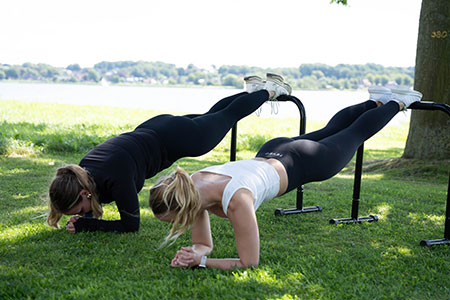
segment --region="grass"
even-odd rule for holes
[[[360,210],[361,215],[378,214],[379,222],[354,225],[329,225],[328,219],[350,216],[354,161],[339,175],[325,182],[306,184],[305,189],[305,205],[320,205],[325,209],[320,213],[275,217],[274,208],[295,206],[295,192],[263,204],[257,212],[261,242],[261,265],[255,269],[233,271],[174,269],[168,265],[179,246],[190,245],[190,235],[185,235],[167,249],[157,250],[170,225],[155,220],[147,205],[148,189],[158,176],[146,181],[146,186],[139,195],[141,207],[141,230],[132,234],[85,233],[73,235],[45,226],[47,188],[56,168],[67,163],[77,163],[88,149],[111,136],[129,130],[156,113],[155,111],[9,101],[0,101],[0,225],[0,299],[215,299],[447,299],[450,294],[450,249],[446,246],[423,248],[418,245],[421,239],[442,238],[448,175],[448,162],[400,160],[407,133],[407,125],[388,126],[366,143],[365,158]],[[263,141],[275,135],[297,135],[297,120],[258,119],[252,115],[239,123],[238,158],[250,158]],[[233,231],[228,221],[212,216],[211,223],[215,247],[213,257],[236,257]],[[229,156],[229,135],[214,151],[202,157],[181,159],[177,164],[191,171],[213,164],[227,161]],[[104,205],[106,219],[117,219],[118,215],[115,205]],[[307,132],[324,124],[309,122]]]

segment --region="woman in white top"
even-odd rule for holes
[[[171,175],[160,178],[151,189],[149,202],[154,214],[159,220],[171,222],[173,226],[164,243],[170,242],[191,228],[193,246],[180,248],[170,264],[174,267],[191,267],[195,266],[228,269],[255,266],[259,265],[259,234],[255,211],[263,201],[271,199],[288,192],[305,183],[324,180],[334,176],[350,161],[358,147],[367,139],[384,127],[398,112],[421,98],[421,94],[414,91],[391,93],[390,89],[369,89],[370,100],[344,109],[337,113],[323,129],[293,138],[276,138],[269,141],[262,146],[255,158],[209,167],[196,172],[191,177],[179,167]],[[237,248],[239,257],[234,259],[207,258],[213,249],[208,212],[224,218],[228,218],[234,229]]]

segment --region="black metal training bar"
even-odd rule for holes
[[[378,221],[378,216],[374,215],[371,215],[363,217],[358,217],[359,204],[360,200],[361,181],[362,173],[362,168],[364,147],[364,143],[357,149],[356,160],[354,179],[353,193],[352,206],[351,217],[349,218],[332,219],[328,222],[331,224],[347,223],[354,223],[358,222],[359,223],[365,221],[369,222]]]
[[[303,207],[303,185],[297,188],[296,201],[296,208],[286,209],[275,209],[275,215],[278,216],[291,214],[306,213],[313,212],[322,211],[322,206]],[[299,134],[301,135],[305,133],[306,127],[306,116],[305,109],[302,103],[299,99],[294,96],[290,95],[290,96],[285,95],[277,98],[277,101],[284,102],[290,101],[294,103],[297,107],[299,111],[300,117],[300,125]],[[237,122],[232,129],[230,152],[230,161],[236,161],[237,130]]]
[[[370,222],[379,220],[376,215],[372,215],[365,217],[358,217],[359,201],[360,195],[361,181],[363,157],[364,144],[362,144],[357,151],[354,180],[353,196],[351,218],[331,219],[329,224],[352,223],[366,221]],[[444,239],[426,240],[422,240],[420,243],[421,246],[428,246],[446,244],[450,244],[450,174],[449,177],[449,181],[445,217]],[[440,110],[446,113],[450,117],[450,105],[444,104],[423,101],[414,103],[408,109],[427,110]]]

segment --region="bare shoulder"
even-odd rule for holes
[[[228,215],[236,211],[241,210],[245,208],[251,207],[253,210],[253,206],[254,200],[253,195],[248,189],[242,188],[235,192],[231,199],[227,209]]]

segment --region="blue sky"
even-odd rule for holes
[[[0,5],[0,63],[19,64],[26,62],[36,63],[40,62],[62,67],[78,62],[82,67],[90,67],[101,61],[138,60],[167,62],[182,66],[192,63],[201,67],[217,66],[228,64],[268,67],[297,67],[303,63],[322,63],[333,65],[340,63],[361,64],[370,62],[390,66],[414,66],[421,0],[348,0],[349,7],[331,4],[329,0],[225,0],[128,0],[124,1],[84,0],[1,0]]]

